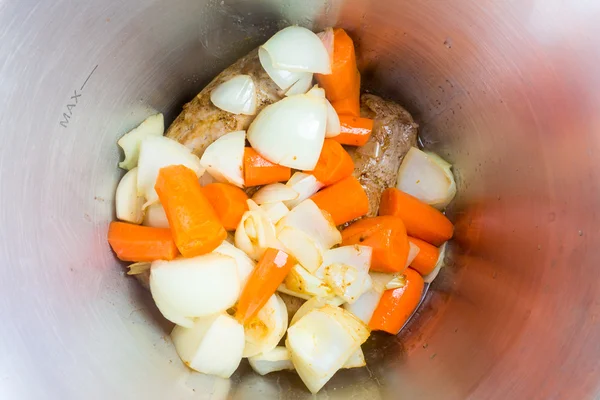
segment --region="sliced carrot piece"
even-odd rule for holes
[[[354,170],[354,164],[352,158],[344,148],[337,141],[330,139],[325,139],[317,165],[313,171],[304,171],[315,176],[317,180],[326,186],[333,184],[351,175]]]
[[[369,323],[369,327],[373,330],[380,330],[394,335],[398,334],[408,319],[416,309],[420,301],[424,287],[424,281],[420,274],[409,267],[405,272],[405,277],[406,283],[404,287],[385,291],[373,314]]]
[[[342,245],[353,245],[357,244],[372,247],[373,251],[370,269],[374,271],[390,273],[395,273],[405,271],[408,256],[410,248],[404,224],[400,218],[391,216],[384,217],[377,217],[365,218],[354,223],[342,231]]]
[[[430,274],[435,268],[439,256],[439,252],[438,248],[420,239],[408,237],[409,242],[419,247],[420,251],[410,265],[410,267],[414,269],[424,276]]]
[[[354,94],[352,89],[355,85],[357,69],[356,57],[354,45],[352,40],[344,30],[340,28],[334,28],[334,38],[333,57],[331,67],[333,73],[325,75],[321,74],[316,74],[316,78],[319,86],[325,90],[327,98],[331,101],[340,100],[349,97]]]
[[[221,244],[227,235],[211,204],[203,193],[196,174],[190,169],[182,165],[174,165],[162,168],[159,172],[155,188],[166,214],[172,234],[178,249],[184,257],[191,257],[207,253],[213,250]]]
[[[347,97],[339,99],[340,100],[331,101],[332,106],[336,111],[338,115],[350,115],[360,117],[360,74],[357,69],[356,73],[356,77],[352,87],[351,94]]]
[[[274,294],[277,288],[283,281],[291,269],[296,263],[293,257],[281,250],[272,248],[268,248],[263,255],[254,269],[243,289],[237,305],[235,317],[243,324],[253,318],[266,303],[270,297]]]
[[[438,247],[453,236],[453,225],[440,211],[414,197],[395,188],[389,188],[383,192],[380,204],[379,215],[391,215],[400,217],[403,221],[406,227],[409,236],[416,237]]]
[[[236,230],[239,223],[243,215],[248,209],[247,201],[248,197],[244,191],[237,187],[230,184],[222,183],[213,183],[202,187],[202,191],[212,206],[216,213],[224,228],[229,231]]]
[[[354,176],[350,176],[316,193],[311,198],[321,210],[327,211],[331,216],[336,225],[340,225],[367,214],[369,210],[369,200],[365,191],[358,180]]]
[[[363,146],[369,139],[373,129],[373,120],[371,119],[345,115],[340,115],[341,134],[331,138],[342,144],[356,146]]]
[[[291,168],[272,163],[264,158],[251,147],[246,147],[244,154],[244,166],[245,186],[247,187],[263,185],[279,182],[284,182],[290,179],[291,175]]]
[[[140,262],[144,261],[149,262],[157,260],[172,260],[178,255],[178,251],[172,236],[170,229],[149,227],[122,222],[114,221],[110,223],[108,233],[108,241],[111,247],[119,259],[125,261]]]

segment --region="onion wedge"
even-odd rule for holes
[[[200,160],[201,165],[205,168],[209,174],[219,182],[229,183],[241,188],[244,186],[243,169],[243,164],[245,141],[246,136],[245,131],[235,131],[223,135],[207,147]]]
[[[217,107],[225,111],[235,114],[241,114],[252,115],[256,114],[257,102],[256,88],[252,78],[248,75],[237,75],[232,78],[222,83],[211,92],[210,98],[212,103]]]

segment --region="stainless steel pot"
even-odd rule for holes
[[[397,339],[376,335],[367,354],[369,369],[340,372],[323,391],[322,398],[493,399],[589,399],[600,397],[600,268],[599,192],[600,108],[600,2],[591,0],[370,1],[214,0],[134,1],[102,0],[13,1],[0,1],[0,91],[4,105],[0,118],[0,318],[0,399],[13,399],[312,398],[292,373],[259,378],[246,368],[227,381],[188,372],[179,361],[168,339],[168,328],[137,283],[124,277],[105,240],[107,224],[113,217],[112,197],[119,176],[117,138],[157,109],[172,119],[212,76],[284,25],[299,24],[316,29],[331,25],[346,27],[356,40],[365,86],[405,104],[420,122],[423,141],[454,163],[460,190],[450,214],[458,226],[447,269],[434,285],[421,312]]]

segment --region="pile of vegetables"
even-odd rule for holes
[[[318,392],[339,369],[366,366],[361,347],[374,329],[396,335],[420,303],[425,282],[432,282],[442,265],[444,244],[453,236],[453,224],[440,212],[452,199],[456,190],[449,164],[435,155],[412,148],[400,167],[397,187],[384,191],[377,217],[366,217],[370,200],[354,174],[354,163],[344,146],[363,146],[373,131],[373,120],[360,117],[360,80],[353,42],[343,29],[328,29],[318,35],[304,28],[293,26],[278,32],[258,50],[262,67],[287,96],[261,110],[246,131],[229,132],[212,143],[199,158],[183,145],[164,136],[163,115],[153,115],[118,141],[126,156],[119,166],[127,170],[116,191],[116,221],[110,224],[107,238],[118,259],[131,262],[130,274],[149,273],[149,285],[153,299],[164,317],[176,324],[171,335],[178,354],[190,369],[227,378],[232,375],[244,357],[260,375],[282,370],[295,370],[312,393]],[[254,82],[248,75],[239,75],[221,84],[210,94],[213,105],[231,113],[255,115],[257,106]],[[280,292],[306,300],[293,316],[289,314]]]

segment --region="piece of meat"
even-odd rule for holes
[[[192,150],[199,158],[208,146],[218,138],[229,132],[247,129],[255,116],[233,114],[222,110],[213,105],[210,99],[211,91],[222,83],[240,74],[245,74],[251,76],[256,87],[257,97],[257,113],[266,106],[280,100],[283,95],[279,88],[270,78],[261,66],[258,56],[258,50],[256,49],[237,61],[214,78],[197,96],[184,106],[182,111],[166,132],[166,136],[180,142]]]
[[[408,150],[417,143],[417,131],[418,125],[414,121],[411,115],[400,105],[371,94],[362,94],[361,99],[361,116],[374,119],[374,125],[372,134],[369,140],[363,147],[346,147],[355,164],[354,176],[358,179],[367,192],[370,207],[368,216],[377,216],[382,191],[390,187],[395,187],[399,167]]]

